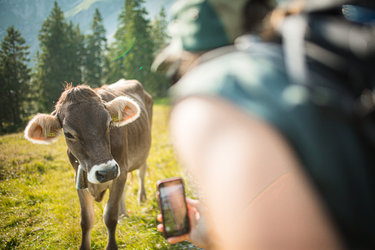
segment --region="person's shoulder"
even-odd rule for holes
[[[206,72],[205,76],[216,75],[222,76],[229,73],[238,75],[239,76],[248,74],[257,71],[261,73],[264,72],[270,73],[276,67],[280,69],[279,71],[275,71],[274,73],[280,73],[280,71],[285,71],[283,50],[280,44],[265,42],[256,36],[252,35],[245,35],[236,39],[235,43],[233,45],[219,48],[203,54],[199,60],[199,65],[183,78],[187,79],[203,72],[202,71]]]
[[[270,43],[265,43],[259,40],[254,40],[253,37],[246,36],[240,37],[234,45],[217,49],[204,54],[200,59],[200,64],[184,75],[178,83],[170,90],[173,97],[177,98],[188,95],[201,94],[215,95],[234,84],[241,86],[246,89],[259,88],[263,88],[268,84],[274,84],[288,81],[285,71],[283,60],[282,50],[279,45]]]

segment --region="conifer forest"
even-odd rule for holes
[[[100,10],[96,9],[92,18],[90,30],[84,32],[80,29],[79,25],[67,20],[59,4],[55,1],[54,6],[40,28],[38,35],[39,47],[32,64],[28,45],[20,32],[13,26],[8,26],[5,36],[1,42],[0,57],[0,134],[4,134],[19,131],[23,129],[30,115],[39,112],[51,112],[66,84],[74,85],[85,84],[93,88],[112,83],[122,78],[129,79],[136,79],[142,83],[147,91],[155,98],[166,96],[168,81],[164,76],[151,72],[150,67],[155,56],[166,44],[169,38],[166,31],[167,19],[165,9],[161,8],[160,13],[150,20],[143,0],[125,0],[123,7],[117,20],[117,27],[111,42],[107,41],[107,36]]]

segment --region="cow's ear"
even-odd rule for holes
[[[59,134],[60,134],[61,128],[60,124],[56,116],[51,115],[47,114],[37,114],[29,122],[24,132],[24,137],[28,140],[34,143],[43,144],[48,144],[52,143],[56,141]]]
[[[112,118],[113,124],[118,127],[126,125],[134,121],[140,116],[141,110],[138,104],[133,100],[129,98],[124,96],[120,96],[109,102],[105,104],[105,105],[109,112]]]

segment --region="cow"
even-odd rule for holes
[[[108,238],[106,249],[117,249],[115,234],[118,218],[127,214],[125,206],[125,183],[129,172],[139,169],[140,188],[138,194],[138,201],[143,202],[146,198],[144,179],[147,166],[146,160],[148,156],[151,143],[151,128],[153,100],[138,81],[121,79],[116,83],[96,89],[91,88],[85,85],[80,85],[75,87],[67,86],[55,106],[55,110],[50,114],[37,114],[29,122],[24,133],[25,138],[34,143],[49,144],[55,141],[61,131],[63,131],[67,147],[68,158],[75,171],[75,180],[81,208],[81,224],[82,234],[81,249],[90,249],[91,239],[91,231],[94,221],[93,201],[101,202],[107,189],[109,189],[109,198],[104,210],[103,219],[107,228]]]

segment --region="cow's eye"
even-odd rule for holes
[[[67,132],[64,132],[65,137],[69,138],[70,139],[74,139],[74,137],[71,133]]]

